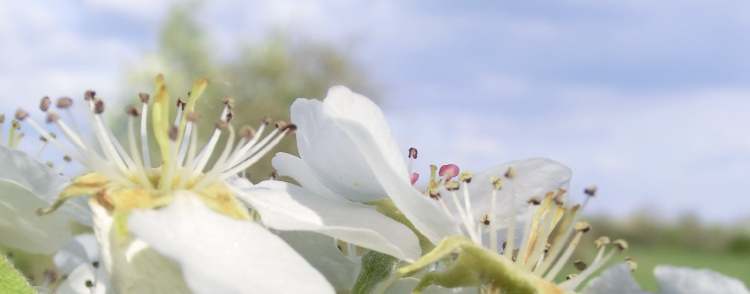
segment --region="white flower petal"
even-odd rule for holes
[[[707,269],[694,269],[681,267],[665,266],[657,266],[654,270],[655,276],[660,285],[661,293],[666,294],[746,294],[750,293],[743,283],[738,280]]]
[[[479,216],[487,214],[490,210],[492,189],[493,189],[491,177],[498,177],[504,182],[501,190],[497,191],[496,218],[499,222],[498,228],[504,227],[504,222],[514,215],[520,215],[530,206],[526,203],[534,196],[540,200],[549,192],[555,191],[559,188],[567,188],[573,172],[566,166],[555,161],[543,158],[534,158],[529,159],[514,161],[502,164],[474,176],[469,187],[473,214]],[[503,177],[511,166],[515,170],[515,176],[512,180]],[[448,205],[453,205],[449,201]]]
[[[71,218],[64,214],[58,213],[42,216],[37,215],[35,211],[41,207],[45,207],[49,204],[38,197],[29,190],[13,182],[0,180],[0,244],[33,253],[50,254],[55,252],[71,238]]]
[[[291,177],[300,184],[304,188],[324,197],[341,199],[344,198],[335,193],[323,185],[318,178],[305,162],[300,158],[287,153],[277,153],[272,160],[272,164],[279,174],[279,175]]]
[[[173,203],[163,209],[134,211],[129,220],[129,226],[132,233],[145,241],[162,254],[173,259],[180,264],[185,280],[194,292],[201,293],[333,293],[333,289],[325,278],[283,241],[254,222],[236,220],[216,213],[209,209],[191,192],[183,191],[176,193]]]
[[[618,264],[606,270],[597,277],[591,280],[582,292],[584,294],[645,294],[649,292],[642,291],[637,283],[632,276],[628,266],[625,264]]]
[[[23,152],[0,146],[0,160],[3,164],[3,168],[0,171],[0,182],[6,182],[15,184],[27,190],[29,195],[19,199],[27,201],[33,201],[28,198],[36,198],[33,209],[48,207],[56,198],[58,193],[64,185],[64,181],[62,177],[55,173],[52,169]],[[83,203],[76,201],[69,201],[53,214],[62,215],[66,218],[72,218],[82,224],[91,226],[90,213]],[[11,202],[16,200],[4,200],[7,198],[6,193],[0,192],[0,205]]]
[[[61,272],[66,274],[71,272],[76,268],[82,264],[88,264],[92,262],[98,261],[99,255],[98,245],[95,236],[92,234],[81,234],[83,235],[78,235],[72,240],[63,246],[54,256],[53,260],[56,266]]]
[[[69,274],[63,283],[61,283],[54,293],[61,294],[103,294],[107,293],[108,283],[107,285],[106,276],[103,271],[97,270],[87,263],[78,266]]]
[[[140,239],[118,234],[113,228],[113,219],[107,210],[96,203],[96,199],[90,199],[89,204],[93,213],[94,230],[99,246],[101,263],[109,278],[114,293],[185,293],[189,292],[179,268],[175,262],[159,254]]]
[[[360,258],[352,259],[345,257],[337,247],[336,241],[332,238],[318,233],[308,232],[283,231],[276,233],[318,270],[322,273],[338,292],[345,292],[350,290],[353,286],[357,278],[360,267]]]
[[[284,182],[274,181],[265,181],[248,190],[237,190],[238,197],[247,202],[261,214],[261,218],[264,224],[274,229],[285,230],[315,231],[359,246],[385,253],[404,260],[413,260],[419,257],[421,253],[418,240],[412,231],[405,226],[376,211],[374,208],[345,200],[329,199]]]

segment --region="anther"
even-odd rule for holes
[[[47,138],[44,136],[40,136],[39,139],[41,142],[46,143],[48,142]]]
[[[461,174],[459,176],[459,180],[465,183],[471,183],[473,176],[473,174],[469,172],[461,172]]]
[[[175,141],[177,140],[179,130],[178,127],[173,125],[174,126],[171,126],[168,132],[168,136],[170,140]]]
[[[95,114],[100,114],[104,112],[105,108],[104,102],[101,100],[96,100],[96,101],[94,105],[94,110]]]
[[[536,198],[530,198],[527,202],[528,204],[536,206],[536,205],[540,205],[541,204],[541,200],[540,200]]]
[[[584,192],[587,196],[592,197],[596,196],[597,190],[598,189],[596,185],[592,185],[587,187],[584,189]]]
[[[281,129],[285,127],[288,123],[286,121],[280,120],[275,122],[275,127],[279,129]]]
[[[139,117],[140,115],[140,110],[134,106],[130,106],[126,108],[126,113],[131,116],[134,117]]]
[[[232,120],[233,116],[233,112],[230,110],[229,110],[226,115],[225,120],[226,122],[230,122]]]
[[[459,175],[460,170],[458,166],[454,164],[445,164],[447,165],[442,165],[439,169],[438,174],[441,178],[442,177],[447,180]]]
[[[297,126],[294,124],[289,123],[284,127],[280,130],[283,132],[283,131],[294,132],[297,130]]]
[[[61,97],[57,99],[56,103],[56,107],[59,109],[66,109],[72,106],[73,104],[73,99],[72,99],[69,97]]]
[[[179,109],[184,110],[186,103],[182,98],[178,98],[176,103],[176,107]]]
[[[22,121],[29,116],[28,112],[22,109],[18,109],[15,113],[15,117],[18,121]]]
[[[261,121],[261,123],[265,125],[269,125],[269,124],[274,121],[269,117],[264,117]]]
[[[490,218],[489,214],[484,214],[481,219],[481,223],[485,225],[485,226],[489,226],[491,224],[490,219]]]
[[[565,277],[566,280],[570,280],[576,277],[578,275],[576,274],[570,274]]]
[[[53,123],[59,120],[59,115],[53,112],[49,112],[47,115],[46,120],[47,123]]]
[[[150,97],[149,94],[145,93],[139,93],[138,96],[141,102],[145,104],[149,102]]]
[[[95,99],[96,93],[95,91],[91,90],[86,90],[84,94],[84,98],[86,101],[93,100]]]
[[[607,245],[611,243],[610,238],[606,236],[602,236],[597,239],[594,242],[597,249]]]
[[[574,227],[575,230],[581,232],[585,233],[589,231],[591,229],[591,225],[589,223],[585,222],[577,222]]]
[[[445,186],[446,190],[451,191],[457,191],[459,188],[460,187],[460,183],[456,181],[449,181],[447,182],[446,182],[444,186]]]
[[[232,108],[234,105],[234,99],[232,97],[226,96],[228,97],[224,97],[222,101],[226,105],[230,108]]]
[[[189,112],[186,117],[187,121],[195,123],[199,118],[199,114],[197,112],[191,111],[193,112]]]
[[[580,260],[575,260],[573,263],[574,266],[577,270],[582,271],[586,269],[587,268],[587,264],[584,261]]]
[[[613,242],[613,244],[619,249],[617,250],[623,251],[627,250],[629,246],[628,247],[628,243],[624,240],[622,239],[618,239]]]
[[[625,263],[626,263],[630,271],[633,272],[637,269],[638,266],[636,261],[635,261],[630,257],[626,257],[625,259]]]
[[[215,123],[215,128],[220,129],[226,129],[228,127],[228,123],[224,121],[219,121]]]
[[[253,138],[255,136],[256,132],[251,126],[243,126],[240,131],[240,135],[247,140],[249,140]]]
[[[504,177],[509,179],[513,179],[516,175],[516,170],[512,167],[508,167],[508,168],[504,174]]]
[[[490,176],[490,180],[494,190],[498,191],[502,189],[503,183],[501,179],[497,177],[492,176],[491,178]]]
[[[72,160],[72,158],[68,155],[64,155],[63,158],[64,161],[67,162],[71,162]]]
[[[98,268],[99,267],[99,263],[98,261],[94,261],[93,260],[92,265],[94,268]]]
[[[47,161],[45,164],[50,168],[54,168],[54,163],[50,161]]]
[[[45,96],[41,99],[39,107],[42,112],[46,112],[50,107],[52,102],[51,103],[51,99],[47,96]]]
[[[85,282],[85,286],[88,288],[92,288],[94,286],[93,281],[89,280],[86,280]]]
[[[417,159],[418,155],[418,150],[414,147],[410,147],[408,150],[408,158],[415,159]]]

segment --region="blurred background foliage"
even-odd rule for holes
[[[234,114],[232,123],[238,131],[243,125],[257,128],[263,118],[289,121],[289,105],[297,98],[323,98],[328,88],[334,85],[345,85],[372,98],[375,93],[364,69],[357,65],[350,56],[330,44],[315,41],[279,30],[271,31],[259,42],[243,43],[241,39],[237,41],[238,54],[226,60],[221,60],[211,46],[212,40],[202,30],[198,21],[201,3],[187,5],[178,5],[171,10],[161,29],[157,52],[144,58],[143,64],[134,67],[126,74],[127,92],[120,95],[128,98],[129,103],[136,103],[137,91],[153,92],[153,79],[157,73],[164,73],[169,91],[174,102],[179,97],[185,97],[193,81],[202,78],[208,78],[209,86],[199,102],[197,110],[201,118],[199,133],[203,140],[207,139],[223,107],[223,97],[232,97],[234,101]],[[269,156],[247,170],[249,177],[255,181],[267,178],[272,172]],[[276,151],[296,153],[294,135],[282,141]]]

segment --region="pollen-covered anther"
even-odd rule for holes
[[[627,241],[626,241],[622,239],[618,239],[613,242],[613,246],[614,244],[618,250],[623,251],[627,250],[629,247]]]
[[[504,174],[504,177],[509,179],[513,179],[516,175],[516,172],[515,168],[511,167],[508,167],[508,168]]]
[[[46,117],[46,123],[53,123],[59,120],[60,119],[59,115],[53,112],[49,112]]]
[[[573,263],[574,267],[578,270],[580,271],[584,271],[587,267],[587,265],[584,261],[580,260],[575,260]]]
[[[15,113],[15,119],[19,120],[17,121],[22,121],[28,117],[29,115],[29,113],[22,109],[18,109]]]
[[[597,249],[607,245],[611,243],[610,238],[606,236],[602,236],[598,238],[597,238],[594,243]]]
[[[444,184],[446,190],[451,191],[456,191],[459,189],[460,185],[460,183],[456,181],[449,181]]]
[[[57,99],[56,103],[56,107],[59,109],[66,109],[72,106],[73,104],[73,99],[72,99],[69,97],[61,97]]]
[[[494,190],[498,191],[502,189],[503,184],[502,179],[492,176],[490,179],[491,184]]]
[[[52,103],[51,99],[47,96],[45,96],[41,99],[39,107],[42,112],[46,112],[50,107]]]
[[[635,261],[630,257],[626,257],[625,260],[625,262],[631,272],[634,272],[637,268],[638,266],[636,261]]]
[[[591,227],[591,226],[589,223],[581,221],[582,222],[577,222],[574,227],[575,230],[584,233],[590,231]]]
[[[130,106],[126,108],[126,113],[131,116],[134,117],[139,117],[140,115],[140,110],[134,106]]]
[[[94,113],[97,114],[101,114],[103,113],[105,109],[105,105],[103,101],[101,100],[96,100],[94,104]]]
[[[84,98],[86,101],[93,100],[96,98],[96,92],[93,90],[86,90],[84,94]]]
[[[460,171],[460,169],[457,165],[453,164],[447,164],[440,166],[440,167],[438,171],[438,175],[447,181],[448,180],[459,175]]]
[[[408,158],[415,159],[417,159],[418,155],[418,150],[414,147],[410,147],[408,150]]]
[[[145,93],[139,93],[138,96],[139,100],[143,103],[145,104],[149,102],[150,97],[149,94]]]
[[[471,183],[473,176],[473,174],[469,172],[462,172],[459,176],[459,180],[462,182],[467,183]]]
[[[598,189],[596,185],[592,185],[590,186],[589,186],[584,189],[584,193],[588,196],[591,197],[595,197]]]

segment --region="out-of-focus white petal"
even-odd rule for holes
[[[503,185],[502,189],[497,192],[497,200],[495,213],[499,228],[504,227],[504,222],[514,215],[522,215],[529,206],[527,201],[534,197],[540,200],[549,192],[555,191],[560,188],[566,189],[573,173],[568,167],[555,161],[543,158],[533,158],[505,163],[473,176],[469,190],[471,197],[473,215],[486,215],[490,210],[492,189],[493,189],[491,177],[501,178]],[[504,174],[512,167],[516,175],[511,179],[504,178]],[[452,206],[449,200],[447,205]]]
[[[345,199],[344,197],[338,195],[323,185],[318,178],[304,161],[300,158],[287,153],[277,153],[272,160],[273,167],[276,169],[279,175],[291,177],[307,190],[309,190],[317,194],[328,198]]]
[[[415,278],[403,278],[396,281],[388,287],[385,291],[386,294],[396,294],[411,293],[413,289],[417,286],[419,280]],[[421,292],[424,294],[468,294],[479,293],[478,289],[474,288],[456,288],[452,289],[435,286],[431,286]]]
[[[707,269],[696,269],[680,267],[666,266],[657,266],[654,270],[655,276],[660,286],[661,293],[666,294],[746,294],[750,293],[744,284],[738,280]]]
[[[99,255],[98,245],[95,236],[92,234],[82,234],[77,236],[62,247],[54,256],[53,260],[56,266],[61,272],[66,274],[71,272],[76,268],[82,264],[89,264],[98,261]]]
[[[133,234],[152,246],[155,250],[179,263],[186,281],[192,290],[197,293],[333,293],[333,289],[324,277],[282,240],[254,222],[236,220],[211,211],[191,192],[177,191],[173,202],[168,206],[159,210],[138,210],[133,212],[129,219],[129,228]]]
[[[33,253],[52,254],[72,237],[71,232],[71,218],[64,214],[56,213],[50,215],[40,216],[34,212],[41,207],[45,207],[49,204],[38,197],[29,190],[13,182],[0,180],[0,243],[7,246]]]
[[[89,203],[93,214],[94,231],[100,248],[100,259],[107,274],[114,293],[188,293],[189,291],[178,265],[172,260],[161,255],[140,239],[118,234],[113,228],[113,218],[106,209],[96,203],[96,199],[90,199]]]
[[[647,292],[641,290],[639,286],[632,276],[629,267],[625,264],[618,264],[608,269],[597,277],[591,280],[582,292],[584,294],[646,294]]]
[[[60,285],[54,293],[61,294],[103,294],[107,293],[108,285],[106,278],[106,274],[101,270],[97,270],[88,263],[84,263],[75,268]]]
[[[314,231],[363,247],[384,253],[405,260],[413,260],[419,257],[421,253],[418,240],[412,231],[405,226],[376,211],[374,208],[346,200],[329,199],[285,182],[273,181],[265,181],[249,189],[241,190],[235,189],[239,197],[248,203],[260,213],[263,223],[267,226],[280,230]]]
[[[309,262],[314,267],[323,274],[334,287],[338,293],[348,291],[353,287],[360,269],[360,258],[350,258],[343,255],[337,247],[336,241],[332,238],[318,233],[308,232],[283,231],[276,233]]]
[[[0,168],[0,182],[7,182],[15,184],[28,191],[29,195],[19,199],[30,201],[28,198],[36,198],[33,205],[36,205],[32,211],[23,211],[22,214],[34,213],[35,208],[43,208],[49,206],[56,198],[58,193],[65,183],[62,177],[55,173],[52,169],[23,152],[0,146],[0,160],[3,164],[3,168]],[[52,215],[62,215],[66,218],[72,218],[82,224],[87,225],[91,225],[90,214],[84,203],[77,201],[69,201]],[[0,192],[0,205],[8,205],[16,200],[8,199],[10,194],[6,193]],[[0,214],[1,218],[5,214]]]

